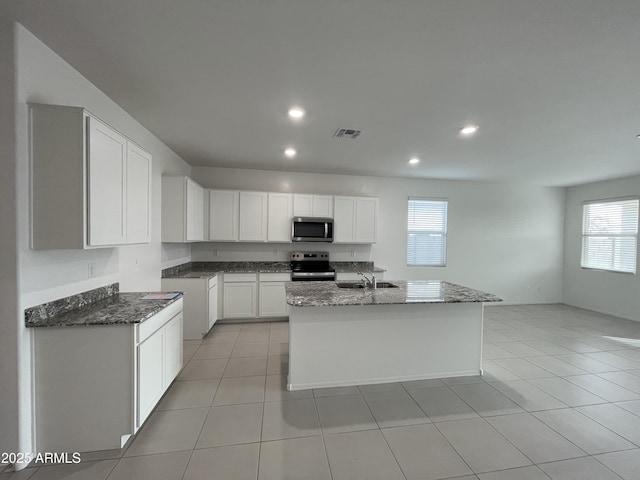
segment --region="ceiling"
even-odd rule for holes
[[[552,186],[565,186],[640,173],[640,34],[640,2],[636,0],[80,0],[4,0],[18,20],[192,165],[423,178],[516,181]],[[338,127],[362,129],[357,140],[332,138]],[[303,105],[308,115],[298,123],[287,118],[290,105]],[[470,122],[481,127],[473,137],[461,138],[459,129]],[[295,159],[284,158],[283,149],[293,145],[299,152]],[[422,160],[416,167],[408,165],[407,160],[414,155]]]

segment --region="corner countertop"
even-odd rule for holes
[[[116,286],[116,291],[102,292],[98,289],[37,306],[25,310],[25,327],[57,327],[132,324],[141,323],[182,298],[182,293],[170,300],[142,300],[141,298],[150,292],[141,292],[119,293]]]
[[[354,306],[396,304],[466,303],[501,302],[501,298],[495,295],[445,281],[435,280],[387,281],[383,282],[395,284],[397,288],[360,289],[354,288],[339,288],[335,282],[287,282],[286,287],[287,303],[293,307]]]

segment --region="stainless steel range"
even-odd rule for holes
[[[292,272],[292,281],[335,281],[335,271],[329,264],[329,252],[303,252],[297,251],[290,253],[291,266]]]

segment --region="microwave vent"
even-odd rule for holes
[[[358,138],[362,134],[362,130],[355,129],[349,128],[339,128],[334,132],[333,137],[337,138],[354,139]]]

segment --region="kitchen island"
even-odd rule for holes
[[[494,295],[444,281],[384,281],[385,288],[372,289],[355,283],[339,285],[342,282],[291,282],[286,284],[287,302],[290,306],[289,329],[289,373],[287,386],[289,390],[381,383],[482,374],[482,335],[484,303],[503,301]]]

